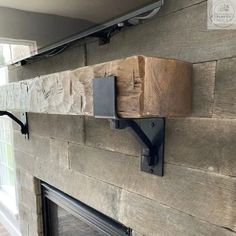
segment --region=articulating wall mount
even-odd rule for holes
[[[160,176],[163,176],[164,158],[164,145],[165,123],[165,118],[156,118],[134,119],[126,119],[118,118],[116,110],[116,77],[112,76],[102,78],[97,78],[93,80],[93,90],[94,116],[97,118],[107,118],[110,122],[110,127],[114,129],[129,129],[130,131],[139,142],[141,146],[141,171],[142,171]]]

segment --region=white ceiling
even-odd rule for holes
[[[155,2],[152,0],[0,0],[0,6],[5,7],[34,12],[52,14],[61,16],[65,16],[75,18],[81,18],[87,20],[98,21],[102,21],[108,18],[110,18],[116,15],[123,14],[124,11],[129,11],[135,9],[144,5],[148,3]]]

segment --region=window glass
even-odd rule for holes
[[[59,236],[104,236],[108,235],[104,233],[95,228],[76,217],[71,214],[59,206],[52,202],[50,204],[52,213],[51,211],[52,216],[55,216],[51,222],[51,225],[52,235]]]
[[[15,214],[17,213],[16,199],[15,184],[15,165],[14,161],[13,142],[13,133],[12,122],[10,118],[1,115],[0,120],[0,203],[5,206],[6,206],[8,210]],[[6,67],[2,67],[4,68],[0,68],[0,86],[6,84],[8,81],[8,71]],[[7,52],[6,48],[3,47],[2,54],[0,52],[0,60],[9,56]]]
[[[35,42],[33,41],[28,41],[7,39],[1,39],[0,37],[0,67],[2,67],[6,65],[7,64],[12,64],[18,61],[33,55],[32,52],[38,53],[37,52],[37,47]]]

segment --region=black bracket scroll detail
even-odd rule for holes
[[[165,118],[160,118],[128,119],[118,118],[116,110],[116,76],[108,76],[110,77],[99,78],[93,79],[93,94],[94,114],[95,118],[107,118],[110,122],[110,127],[114,129],[129,129],[130,131],[139,142],[141,146],[141,171],[160,176],[163,176],[164,172],[164,156],[165,122]]]
[[[21,119],[19,119],[11,113],[6,111],[0,111],[0,116],[7,116],[17,123],[19,126],[20,124],[21,129],[21,133],[27,137],[29,140],[29,133],[28,124],[27,113],[22,113],[21,115]]]
[[[128,128],[133,135],[139,142],[141,146],[141,171],[160,176],[163,176],[164,158],[164,142],[165,122],[164,118],[147,118],[143,119],[122,119],[110,120],[111,124],[111,128],[116,129],[123,129]]]

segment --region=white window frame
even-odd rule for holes
[[[37,43],[36,41],[26,40],[17,39],[5,38],[0,38],[0,44],[4,44],[9,46],[10,54],[11,54],[10,58],[11,57],[10,61],[6,62],[6,66],[7,65],[13,64],[21,60],[23,60],[31,56],[33,56],[37,54],[38,52]],[[28,46],[29,48],[30,53],[22,57],[13,59],[12,50],[11,46],[13,46],[16,45]]]

